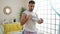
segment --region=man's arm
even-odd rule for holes
[[[27,19],[28,19],[26,14],[24,12],[21,17],[21,21],[20,19],[21,25],[24,25],[26,23]]]
[[[42,24],[43,23],[43,19],[41,18],[39,19],[37,14],[35,12],[36,18],[33,18],[33,20],[35,20],[38,24]]]

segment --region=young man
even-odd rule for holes
[[[39,24],[43,23],[43,19],[40,18],[39,20],[37,16],[36,18],[36,15],[33,11],[35,4],[35,2],[33,1],[29,1],[29,6],[28,4],[29,9],[23,12],[20,22],[21,22],[21,25],[24,25],[24,34],[37,34],[36,26],[36,22]]]

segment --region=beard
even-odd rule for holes
[[[34,10],[32,9],[28,10],[32,12]]]

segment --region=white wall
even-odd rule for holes
[[[8,21],[12,19],[16,18],[17,22],[19,22],[19,15],[21,7],[23,6],[27,8],[28,1],[27,0],[23,1],[25,0],[0,0],[0,21],[4,22],[4,18],[7,22]],[[6,5],[7,6],[11,7],[12,11],[13,12],[9,15],[5,15],[3,12],[3,9]]]

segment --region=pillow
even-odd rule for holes
[[[9,32],[6,34],[22,34],[22,32],[16,32],[18,31],[14,32]]]
[[[4,33],[7,34],[8,32],[19,31],[20,32],[23,28],[23,26],[19,23],[15,23],[11,24],[4,24]]]

